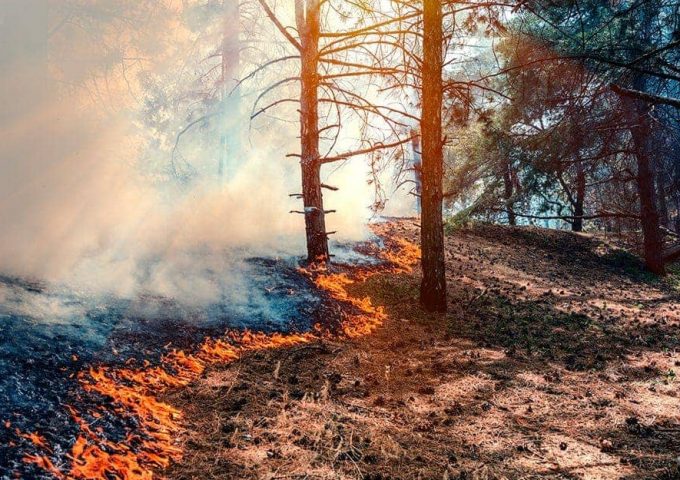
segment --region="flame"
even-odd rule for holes
[[[343,320],[342,325],[343,333],[350,338],[355,338],[371,334],[383,324],[387,317],[383,307],[373,305],[370,297],[359,298],[351,296],[347,290],[348,286],[358,281],[364,281],[374,275],[387,272],[396,273],[409,273],[420,260],[421,252],[418,246],[404,239],[396,237],[386,237],[386,244],[387,248],[379,251],[378,256],[387,263],[380,269],[356,268],[349,273],[330,273],[325,263],[307,271],[313,278],[317,287],[327,292],[335,300],[349,304],[359,311],[359,314],[347,314]]]
[[[36,465],[47,472],[51,474],[58,479],[64,479],[66,478],[62,472],[58,469],[48,457],[39,455],[28,455],[23,458],[23,461],[27,463]]]
[[[21,434],[21,436],[25,438],[30,440],[33,444],[39,447],[50,450],[49,449],[49,447],[47,443],[46,439],[37,433],[30,433],[26,434]]]
[[[193,354],[174,349],[162,357],[159,365],[153,366],[147,361],[139,368],[131,368],[132,362],[126,362],[125,367],[97,367],[78,373],[78,379],[84,391],[104,397],[114,406],[114,413],[121,417],[134,419],[138,427],[121,442],[113,442],[105,438],[101,429],[93,430],[91,426],[73,406],[66,406],[81,432],[68,454],[69,465],[56,465],[48,456],[52,451],[44,438],[36,433],[22,435],[47,454],[41,455],[26,455],[24,461],[35,465],[58,479],[106,480],[112,478],[127,480],[151,480],[158,477],[155,471],[166,468],[174,461],[180,460],[182,451],[175,441],[182,429],[182,411],[158,399],[168,389],[185,386],[194,381],[211,365],[228,363],[240,358],[245,352],[286,347],[312,342],[330,334],[317,326],[314,332],[285,334],[279,333],[229,332],[222,338],[205,340]],[[348,306],[343,316],[342,331],[346,337],[354,338],[370,334],[382,325],[387,316],[383,308],[374,305],[369,297],[355,298],[348,293],[347,286],[381,272],[401,273],[410,271],[420,257],[419,248],[406,240],[389,237],[388,248],[378,254],[387,262],[384,266],[372,269],[353,267],[339,273],[330,271],[325,262],[301,270],[322,290],[334,299]],[[87,414],[95,419],[102,417],[97,411]]]
[[[421,260],[421,251],[418,246],[402,238],[396,237],[389,239],[392,244],[391,248],[384,249],[380,253],[381,258],[393,266],[392,271],[395,273],[410,273],[415,265]]]

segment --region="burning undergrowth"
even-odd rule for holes
[[[316,265],[294,269],[290,263],[266,259],[249,260],[265,294],[272,296],[271,311],[259,310],[255,318],[231,317],[229,322],[218,322],[216,318],[228,318],[233,305],[215,305],[207,312],[195,312],[171,318],[163,315],[131,316],[119,305],[88,312],[88,326],[102,330],[92,337],[83,327],[72,326],[73,332],[66,336],[55,326],[53,335],[45,334],[42,328],[30,352],[12,351],[20,342],[3,339],[4,373],[1,388],[3,411],[9,412],[0,433],[0,474],[1,478],[124,479],[150,479],[183,454],[174,441],[182,428],[182,412],[158,399],[166,390],[184,386],[197,379],[211,365],[234,361],[247,351],[275,348],[312,342],[329,335],[343,335],[351,338],[369,334],[382,324],[386,314],[368,298],[358,299],[348,295],[346,286],[383,271],[408,271],[419,259],[419,248],[401,239],[385,238],[382,247],[366,243],[357,248],[360,253],[382,259],[378,266],[371,261],[351,264]],[[142,299],[160,312],[178,312],[182,307],[167,299]],[[21,332],[21,319],[10,319],[12,334],[31,335],[39,332]],[[30,385],[30,395],[21,389]]]

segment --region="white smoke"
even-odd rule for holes
[[[76,290],[132,298],[144,294],[158,295],[194,305],[210,304],[230,291],[235,303],[239,294],[248,289],[244,259],[254,256],[294,257],[304,255],[304,222],[302,216],[288,212],[301,209],[300,200],[288,195],[301,191],[298,161],[285,155],[297,151],[297,125],[273,120],[257,132],[252,132],[234,173],[222,182],[200,177],[187,187],[171,182],[151,182],[142,159],[154,159],[160,164],[171,162],[167,148],[157,152],[143,130],[139,100],[145,98],[145,83],[118,71],[105,73],[99,81],[70,89],[49,88],[50,95],[36,94],[55,79],[41,77],[32,66],[36,58],[12,58],[12,68],[3,70],[0,95],[4,106],[11,105],[12,116],[0,117],[0,274],[44,281]],[[328,217],[328,230],[338,232],[335,238],[340,241],[364,240],[369,233],[365,223],[372,214],[373,190],[367,183],[367,167],[360,157],[338,169],[326,169],[324,180],[340,188],[338,192],[326,192],[326,208],[338,211]],[[192,158],[211,163],[214,152],[203,150],[200,143],[187,140],[182,148]],[[73,62],[72,72],[61,72],[61,78],[88,78],[88,67]],[[153,39],[160,44],[192,40],[168,31],[169,39]],[[169,74],[162,57],[151,68],[155,75]],[[28,78],[34,78],[34,86],[17,99]],[[166,116],[177,115],[170,104],[161,106]],[[94,75],[100,67],[94,64],[89,67]],[[30,108],[22,108],[30,96]]]

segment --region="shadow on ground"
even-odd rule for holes
[[[485,226],[456,232],[446,239],[450,311],[446,316],[428,315],[418,307],[419,274],[378,276],[352,287],[352,295],[368,296],[386,308],[391,319],[379,333],[355,342],[327,342],[280,351],[262,352],[229,367],[215,371],[190,390],[178,393],[171,400],[185,409],[192,428],[186,437],[187,460],[170,471],[170,478],[339,478],[381,480],[392,479],[581,479],[679,479],[680,421],[678,384],[680,307],[673,284],[648,277],[636,257],[592,237],[530,229]],[[416,240],[417,230],[406,222],[394,224],[394,233]]]

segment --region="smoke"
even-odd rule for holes
[[[219,293],[214,281],[206,277],[205,271],[217,271],[236,284],[242,260],[252,256],[295,256],[304,253],[303,218],[288,212],[300,206],[288,194],[299,191],[299,174],[281,154],[263,147],[249,152],[232,178],[222,184],[208,180],[197,180],[187,189],[171,185],[160,188],[139,171],[134,156],[139,152],[134,137],[124,123],[103,125],[66,111],[61,107],[44,110],[37,116],[4,132],[0,187],[4,194],[0,209],[0,273],[69,284],[75,288],[127,296],[142,292],[180,298],[184,301],[211,302]],[[331,178],[341,187],[341,193],[329,196],[328,203],[341,212],[329,221],[330,228],[338,230],[343,240],[356,240],[364,237],[370,199],[352,184],[357,171],[348,170]],[[277,139],[260,138],[262,144],[278,145]]]
[[[300,191],[300,174],[296,159],[286,158],[287,153],[297,151],[297,126],[273,121],[250,136],[232,174],[222,182],[210,177],[198,177],[187,186],[174,181],[152,182],[146,160],[169,165],[170,151],[149,140],[141,116],[146,112],[144,75],[104,68],[98,62],[64,71],[65,61],[58,78],[82,81],[82,86],[59,90],[38,57],[11,55],[12,69],[4,69],[0,93],[5,114],[0,120],[0,192],[0,275],[35,279],[87,294],[135,298],[145,294],[166,297],[197,307],[219,301],[235,302],[250,288],[248,258],[259,256],[293,258],[304,254],[304,218],[289,211],[302,209],[299,200],[289,195]],[[326,169],[324,180],[340,189],[326,194],[327,208],[338,211],[328,217],[328,229],[337,232],[336,240],[343,242],[365,239],[374,191],[367,183],[367,166],[358,159],[339,169]],[[189,139],[183,143],[184,155],[207,163],[214,162],[214,152]],[[155,76],[172,74],[170,54],[152,66]],[[170,103],[156,107],[176,122],[179,115]],[[36,305],[35,316],[49,316],[55,313],[45,305]],[[193,40],[183,32],[170,34],[188,41]],[[3,50],[20,39],[14,37],[3,43]],[[6,291],[0,301],[10,304],[9,297]]]
[[[288,213],[295,205],[287,195],[299,190],[297,176],[287,169],[281,154],[263,148],[251,153],[228,184],[220,185],[208,181],[194,183],[189,191],[170,187],[159,189],[137,170],[133,157],[137,151],[123,125],[89,126],[87,122],[58,108],[54,113],[44,112],[21,128],[4,132],[0,187],[4,195],[0,210],[0,273],[38,279],[96,293],[129,296],[148,293],[171,297],[189,303],[211,303],[224,291],[241,291],[244,287],[242,260],[248,257],[259,255],[295,256],[304,253],[302,218]],[[362,237],[365,205],[354,196],[348,206],[340,208],[345,218],[354,219],[343,224],[331,220],[331,227],[339,230],[347,240]],[[341,205],[343,200],[334,198],[330,203]]]

